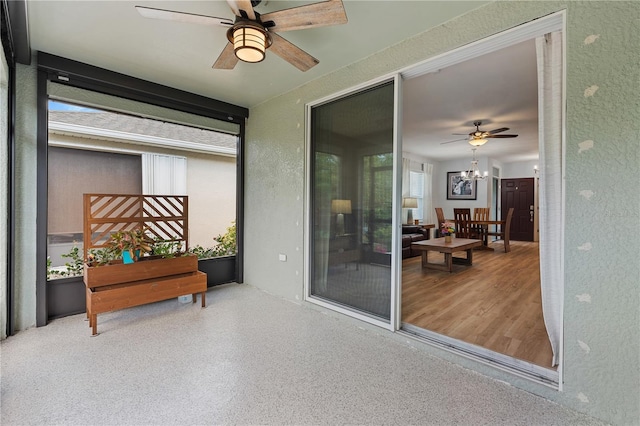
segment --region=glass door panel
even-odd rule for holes
[[[310,296],[384,320],[390,321],[391,293],[392,221],[393,187],[393,140],[394,94],[393,83],[389,82],[312,108],[311,113],[311,237],[311,254]]]

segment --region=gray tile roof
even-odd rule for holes
[[[224,148],[236,149],[237,137],[233,135],[192,127],[122,114],[107,112],[89,112],[49,111],[49,120],[55,122],[135,134],[204,144]]]

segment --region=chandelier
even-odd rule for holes
[[[488,177],[488,170],[481,174],[478,168],[478,162],[475,157],[476,148],[472,148],[473,154],[471,164],[469,170],[461,172],[461,176],[463,180],[467,181],[484,180]]]

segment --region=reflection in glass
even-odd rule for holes
[[[311,295],[388,321],[390,317],[393,178],[393,83],[386,83],[378,87],[328,103],[314,107],[311,114],[312,141],[311,190]]]

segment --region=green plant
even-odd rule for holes
[[[199,245],[196,245],[196,246],[189,249],[188,252],[195,255],[200,259],[204,259],[211,258],[216,256],[215,252],[213,248],[205,248]]]
[[[188,252],[195,255],[200,259],[204,259],[223,256],[236,255],[236,227],[235,222],[232,222],[232,226],[228,227],[226,233],[217,236],[213,239],[217,243],[214,247],[206,248],[199,245],[189,248]]]
[[[151,254],[155,255],[159,255],[165,258],[171,258],[182,255],[181,251],[182,245],[182,241],[169,241],[158,238],[153,242]]]
[[[229,228],[228,226],[226,233],[223,235],[219,235],[213,239],[217,242],[217,245],[213,247],[214,252],[214,256],[223,256],[232,255],[236,254],[236,227],[235,220]]]
[[[108,264],[113,260],[117,259],[117,256],[112,248],[108,247],[106,247],[99,249],[90,249],[87,256],[87,262],[88,266],[100,266]]]
[[[47,260],[46,264],[47,268],[47,280],[51,279],[52,273],[51,269],[52,263],[52,262],[49,256],[47,256]]]
[[[63,257],[71,259],[71,262],[64,263],[67,269],[66,273],[62,272],[61,275],[64,276],[77,276],[83,274],[83,266],[84,262],[81,256],[80,250],[78,246],[74,245],[74,246],[69,253],[60,255]]]

